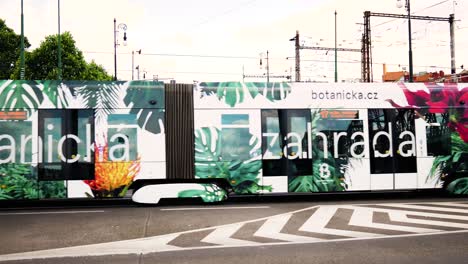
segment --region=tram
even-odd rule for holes
[[[3,80],[0,84],[0,200],[89,198],[94,199],[127,197],[138,203],[156,203],[165,198],[200,198],[205,202],[218,202],[237,195],[288,195],[296,193],[327,193],[440,189],[459,195],[468,195],[468,83],[325,83],[203,82],[195,84],[166,84],[154,81],[105,82],[85,81],[37,81]]]

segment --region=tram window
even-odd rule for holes
[[[263,157],[262,162],[263,176],[276,176],[287,175],[287,162],[283,156],[283,136],[280,130],[279,110],[261,110],[262,120],[262,153]]]
[[[94,111],[90,109],[83,110],[71,109],[67,110],[55,109],[49,110],[39,110],[39,133],[39,150],[43,149],[39,156],[38,171],[38,176],[39,180],[82,180],[94,178],[94,152],[89,149],[94,140]]]
[[[261,111],[262,119],[262,153],[263,157],[262,162],[264,176],[295,176],[312,175],[312,160],[309,156],[308,149],[308,144],[307,125],[311,119],[311,114],[309,109],[275,110],[266,109]]]
[[[137,134],[138,128],[137,119],[136,115],[132,114],[112,114],[108,116],[108,135],[109,161],[125,161],[136,160],[138,155],[137,138]]]
[[[16,163],[28,163],[32,162],[32,147],[33,143],[32,134],[32,125],[31,121],[9,121],[0,121],[0,163],[5,163],[9,162]]]
[[[416,172],[416,152],[415,129],[415,112],[411,109],[369,109],[368,113],[369,117],[369,133],[370,143],[371,173],[375,174],[384,173],[409,173]]]
[[[397,109],[393,123],[393,134],[394,142],[393,146],[394,156],[394,173],[413,173],[417,172],[416,149],[415,126],[415,113],[413,109]]]
[[[385,136],[389,134],[392,117],[392,112],[389,112],[383,109],[368,109],[369,134],[370,156],[371,173],[374,174],[393,173],[393,161],[390,147],[392,138]]]
[[[427,149],[427,154],[430,156],[450,155],[451,151],[451,132],[449,126],[448,128],[449,114],[447,113],[427,113],[424,117],[424,119],[427,123],[426,129]]]
[[[256,154],[251,152],[252,146],[250,146],[250,141],[252,136],[249,130],[249,115],[245,114],[223,114],[221,118],[221,143],[222,141],[221,150],[221,156],[223,160],[248,160]]]

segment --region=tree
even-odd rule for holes
[[[19,68],[19,63],[21,40],[21,36],[16,34],[13,30],[6,25],[5,20],[0,19],[0,80],[5,79],[9,79],[13,72],[16,66]],[[25,49],[26,48],[30,47],[30,43],[28,41],[26,37],[24,40]]]
[[[103,81],[108,80],[112,80],[112,76],[108,75],[102,66],[97,64],[93,61],[88,64],[85,60],[83,54],[76,46],[76,44],[70,32],[66,32],[61,35],[62,61],[62,80],[98,80]],[[57,75],[58,67],[57,63],[58,49],[58,35],[48,35],[45,39],[40,45],[40,46],[31,52],[27,53],[25,58],[26,64],[25,79],[32,80],[53,80],[57,79]],[[13,77],[18,79],[19,75],[19,67],[16,67]]]
[[[100,65],[96,64],[94,60],[87,64],[86,70],[83,75],[83,80],[93,80],[108,81],[112,81],[113,77],[106,72],[104,68]]]

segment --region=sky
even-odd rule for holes
[[[295,53],[294,42],[290,40],[298,29],[300,35],[301,45],[333,48],[335,41],[335,10],[338,47],[360,49],[363,26],[363,11],[398,14],[406,14],[405,7],[397,8],[397,0],[228,0],[73,0],[24,0],[25,33],[31,44],[30,50],[39,46],[46,36],[58,33],[58,1],[60,1],[60,22],[61,32],[70,31],[88,63],[93,60],[104,67],[110,75],[114,75],[114,17],[118,24],[126,24],[127,44],[123,44],[123,30],[118,30],[117,65],[117,76],[119,80],[132,80],[132,57],[134,61],[133,68],[139,67],[139,78],[166,80],[174,79],[178,82],[189,83],[207,81],[242,81],[244,75],[266,75],[267,56],[271,76],[270,81],[285,81],[275,76],[295,75]],[[408,20],[379,17],[370,17],[374,82],[381,82],[383,64],[387,64],[387,71],[408,70]],[[439,71],[450,72],[450,35],[448,22],[412,20],[412,29],[414,73]],[[455,13],[455,56],[457,72],[461,71],[461,65],[468,66],[468,6],[468,0],[410,0],[412,14],[422,16],[449,17],[450,13]],[[301,50],[301,81],[334,82],[334,51]],[[355,82],[361,78],[361,52],[337,52],[338,68],[338,81],[343,82]],[[20,33],[21,0],[0,0],[0,16],[15,32]],[[245,77],[244,81],[265,81],[265,78]],[[138,79],[138,71],[134,70],[134,79]],[[132,56],[132,51],[141,50],[141,54],[136,53]]]

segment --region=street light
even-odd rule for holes
[[[413,67],[412,48],[411,28],[411,17],[410,4],[410,0],[405,0],[405,6],[407,10],[408,14],[408,23],[409,47],[409,82],[413,82]],[[400,8],[403,6],[402,0],[397,0],[397,7]]]
[[[117,41],[117,32],[118,34],[119,30],[123,30],[124,31],[123,42],[124,40],[124,45],[126,45],[127,37],[126,35],[127,25],[123,23],[120,23],[117,27],[116,23],[116,19],[114,17],[114,71],[115,69],[114,76],[114,80],[117,81],[117,54],[116,50],[118,45],[119,45]]]
[[[138,64],[135,68],[137,71],[137,80],[140,80],[140,68]]]
[[[60,20],[60,0],[58,0],[58,70],[57,74],[58,80],[62,80],[62,58],[61,52],[62,54],[61,47],[61,39]]]
[[[135,51],[132,51],[132,80],[134,80],[134,55]],[[137,54],[141,54],[141,49],[135,52],[139,53]]]
[[[25,59],[24,52],[25,54],[24,41],[24,23],[23,4],[23,0],[21,0],[21,30],[20,57],[20,79],[23,80],[24,80],[25,74]]]

